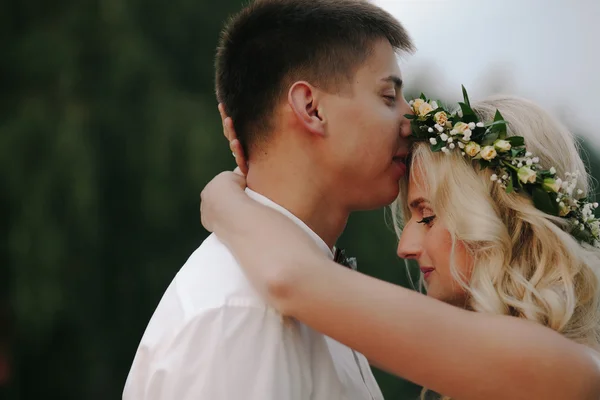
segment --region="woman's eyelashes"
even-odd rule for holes
[[[424,224],[427,226],[431,226],[436,217],[435,215],[431,215],[431,216],[424,217],[419,221],[416,222],[420,224]]]

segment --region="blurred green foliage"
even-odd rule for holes
[[[243,1],[141,0],[74,1],[8,0],[0,3],[0,201],[0,338],[12,361],[12,374],[8,384],[0,384],[0,397],[11,399],[105,400],[118,398],[142,333],[164,290],[186,259],[207,235],[199,223],[199,191],[217,173],[234,165],[221,129],[213,87],[213,60],[219,31],[227,16],[241,7]],[[396,239],[380,210],[353,215],[340,243],[358,257],[361,271],[406,286],[407,270],[395,255]],[[377,377],[387,399],[416,398],[417,387],[376,370]],[[594,171],[600,171],[600,165],[594,160]]]

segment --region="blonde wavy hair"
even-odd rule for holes
[[[418,143],[413,149],[408,175],[414,178],[416,168],[420,171],[429,194],[429,199],[438,217],[443,219],[452,237],[452,261],[456,243],[461,241],[474,260],[470,280],[461,275],[453,261],[450,266],[453,278],[469,294],[467,308],[476,312],[519,317],[547,326],[568,338],[600,352],[600,252],[589,245],[578,243],[564,228],[565,221],[539,211],[527,195],[515,193],[508,194],[490,179],[493,171],[479,168],[478,164],[465,160],[457,150],[448,155],[431,151],[428,143]],[[515,97],[495,96],[472,106],[482,121],[492,121],[497,108],[508,123],[508,135],[523,136],[528,150],[540,158],[540,164],[545,168],[555,167],[558,176],[565,176],[566,172],[580,171],[578,187],[586,193],[590,192],[590,181],[573,134],[549,114],[530,101]],[[402,179],[399,198],[392,206],[392,214],[398,236],[410,216],[407,204],[408,179]]]

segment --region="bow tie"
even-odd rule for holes
[[[355,257],[347,257],[344,249],[336,248],[334,259],[335,262],[352,269],[357,271],[357,261]]]

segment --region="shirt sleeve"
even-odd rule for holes
[[[186,323],[182,328],[174,330],[168,339],[163,339],[150,349],[139,350],[123,393],[123,400],[201,400],[205,399],[234,400],[304,400],[310,398],[312,387],[309,352],[304,348],[299,326],[292,321],[283,321],[281,315],[269,308],[229,305],[207,311]]]

